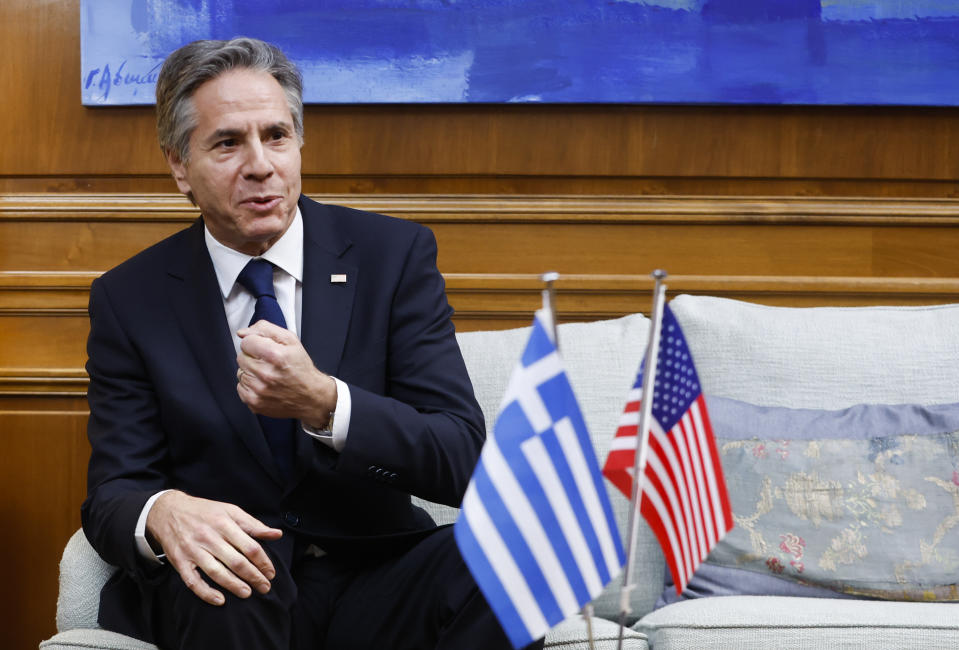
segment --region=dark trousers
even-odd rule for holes
[[[403,555],[375,565],[360,567],[345,565],[332,558],[302,555],[288,568],[271,552],[277,574],[269,594],[240,599],[225,591],[226,604],[218,607],[205,604],[184,586],[177,573],[171,569],[154,591],[152,622],[155,643],[164,649],[211,648],[320,650],[326,648],[338,650],[359,649],[424,650],[434,648],[491,650],[512,648],[462,560],[455,543],[451,527],[441,528]],[[529,647],[542,648],[542,640]]]

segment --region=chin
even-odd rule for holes
[[[292,221],[292,217],[288,218],[284,214],[271,213],[259,215],[252,215],[246,223],[246,229],[250,234],[257,233],[262,233],[269,231],[273,233],[282,232]]]
[[[283,232],[283,230],[279,228],[273,228],[269,229],[258,229],[244,233],[244,239],[249,242],[266,243],[279,238]]]
[[[289,224],[288,221],[280,219],[270,220],[263,219],[254,224],[243,233],[245,238],[250,241],[255,241],[263,243],[279,238],[285,231]]]

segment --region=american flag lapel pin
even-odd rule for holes
[[[345,284],[347,281],[347,274],[331,274],[330,279],[330,284]]]

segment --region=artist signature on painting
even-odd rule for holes
[[[126,70],[128,60],[123,60],[115,70],[112,70],[108,62],[101,67],[91,69],[85,76],[83,88],[85,93],[94,87],[101,95],[100,100],[106,101],[109,97],[112,88],[117,87],[141,86],[145,85],[154,86],[157,80],[162,61],[158,63],[144,73],[133,73]]]

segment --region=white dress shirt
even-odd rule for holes
[[[303,222],[298,206],[293,221],[280,239],[260,257],[274,264],[274,286],[276,297],[289,330],[299,337],[302,324]],[[236,282],[241,271],[253,257],[227,247],[214,238],[208,228],[204,226],[205,241],[213,263],[236,353],[240,355],[240,339],[236,332],[248,325],[253,315],[256,298]],[[328,432],[315,430],[300,423],[304,432],[340,452],[345,445],[351,414],[351,400],[349,388],[345,383],[334,377],[337,388],[337,398],[331,436]],[[135,531],[136,544],[142,556],[157,562],[163,561],[153,551],[146,538],[146,519],[154,503],[165,490],[151,496],[140,513]]]

